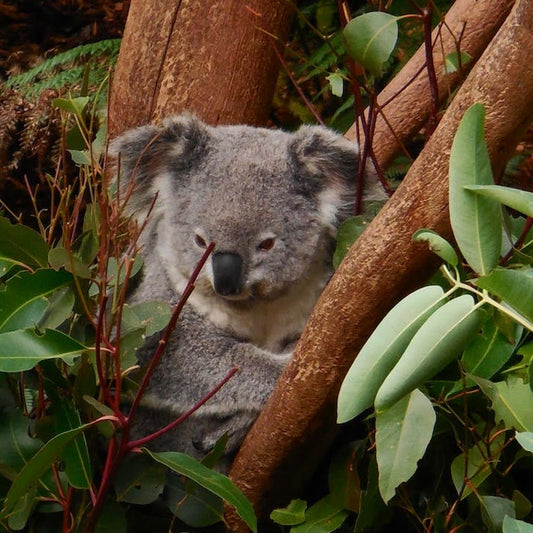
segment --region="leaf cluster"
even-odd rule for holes
[[[368,437],[355,443],[359,451],[348,468],[355,471],[351,484],[345,487],[344,500],[337,501],[335,509],[355,531],[387,531],[387,524],[409,516],[409,530],[447,531],[458,528],[488,531],[533,531],[532,494],[529,484],[520,480],[530,478],[533,431],[533,383],[531,366],[533,325],[533,257],[530,253],[533,237],[530,221],[533,211],[533,193],[495,185],[484,138],[484,107],[476,103],[466,112],[458,128],[451,151],[449,171],[449,206],[456,247],[430,229],[420,229],[413,238],[425,243],[444,261],[439,279],[402,299],[383,319],[358,354],[343,383],[338,396],[338,423],[345,424],[355,419],[368,427]],[[355,494],[358,505],[350,507],[344,502]],[[337,524],[323,531],[342,530]],[[310,523],[305,516],[300,523]]]
[[[251,505],[229,479],[212,468],[225,450],[223,441],[203,463],[174,451],[156,453],[149,450],[156,433],[136,440],[129,433],[149,377],[163,350],[159,347],[139,383],[131,374],[138,366],[136,351],[149,336],[158,334],[168,339],[182,307],[171,308],[164,302],[125,303],[128,287],[142,266],[138,242],[142,227],[128,219],[125,210],[130,192],[114,193],[106,171],[105,124],[96,114],[88,96],[58,98],[53,102],[63,115],[65,147],[80,172],[74,184],[61,172],[46,178],[52,200],[45,218],[39,208],[34,212],[39,232],[0,215],[0,441],[3,451],[0,458],[0,531],[39,531],[88,532],[112,529],[118,532],[142,531],[142,524],[156,509],[163,529],[207,526],[223,520],[223,501],[231,505],[254,532],[257,524]],[[37,205],[32,191],[31,203]],[[125,395],[132,399],[124,404]]]

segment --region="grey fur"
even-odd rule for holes
[[[211,127],[190,116],[169,117],[161,127],[145,126],[127,132],[112,143],[112,152],[119,155],[122,181],[137,180],[132,200],[134,213],[142,219],[156,191],[159,197],[145,241],[143,278],[130,301],[161,300],[175,302],[204,251],[203,243],[216,242],[215,253],[225,253],[213,270],[213,258],[208,261],[185,308],[164,357],[153,378],[140,415],[139,431],[144,434],[154,431],[188,409],[213,388],[236,365],[240,371],[219,393],[182,425],[159,440],[157,448],[183,451],[197,456],[208,452],[219,437],[228,432],[228,454],[234,453],[265,402],[286,362],[315,302],[331,274],[331,252],[338,222],[353,210],[358,146],[323,127],[304,126],[294,133],[244,126]],[[143,362],[152,354],[157,339],[153,339],[139,353]],[[226,296],[214,293],[214,282],[226,287]]]

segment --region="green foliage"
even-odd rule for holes
[[[28,71],[11,77],[4,83],[4,87],[18,90],[23,96],[30,100],[36,100],[41,93],[47,89],[63,90],[68,89],[79,89],[84,85],[88,87],[98,87],[108,77],[109,69],[117,60],[121,39],[110,39],[76,47],[59,54],[49,57]]]
[[[139,516],[148,521],[153,506],[163,522],[161,532],[179,524],[181,532],[190,527],[203,527],[223,520],[223,501],[233,506],[252,531],[257,531],[256,518],[249,502],[227,477],[211,469],[223,453],[224,440],[203,464],[188,456],[174,452],[151,453],[148,448],[156,434],[134,441],[129,431],[144,390],[127,376],[137,366],[136,351],[147,337],[159,332],[168,339],[172,310],[164,302],[125,303],[128,286],[143,264],[137,255],[140,228],[124,215],[125,205],[112,196],[103,163],[105,159],[105,126],[95,117],[97,112],[88,96],[58,98],[54,103],[64,115],[66,146],[80,173],[74,185],[62,171],[48,181],[52,200],[48,213],[35,212],[39,233],[0,216],[0,453],[0,530],[49,531],[134,532]],[[127,392],[135,399],[129,409],[122,405],[123,394]],[[152,373],[157,360],[155,356],[145,373]]]
[[[397,17],[383,12],[370,12],[362,15],[351,20],[344,29],[344,35],[348,54],[371,74],[378,76],[382,73],[384,66],[389,59],[396,45],[398,33]]]
[[[533,494],[528,483],[533,462],[533,405],[531,338],[533,334],[533,258],[529,252],[532,239],[525,217],[531,216],[532,193],[494,185],[484,138],[484,108],[477,103],[465,113],[457,132],[450,157],[450,217],[457,249],[432,230],[420,229],[413,238],[428,245],[443,261],[439,283],[422,288],[405,297],[387,314],[364,345],[344,379],[338,397],[338,421],[343,424],[355,418],[369,430],[362,450],[350,467],[363,482],[349,490],[358,495],[356,508],[343,505],[350,515],[344,520],[356,531],[381,531],[390,520],[398,530],[412,530],[398,525],[407,511],[415,530],[529,531],[533,527],[531,514]],[[505,210],[506,205],[515,211],[512,218]],[[349,242],[343,242],[340,247],[347,249]]]

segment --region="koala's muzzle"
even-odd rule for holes
[[[212,262],[214,282],[214,288],[217,293],[222,296],[234,296],[240,294],[242,290],[243,259],[237,254],[233,253],[215,253],[212,258]]]

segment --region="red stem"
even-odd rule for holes
[[[153,373],[163,354],[171,334],[175,327],[180,314],[183,308],[194,288],[194,284],[201,270],[215,246],[215,243],[210,243],[192,274],[178,302],[175,306],[170,319],[164,331],[161,339],[144,375],[136,395],[132,403],[126,422],[130,424],[133,418],[137,408],[147,388]]]
[[[217,393],[237,372],[238,368],[234,367],[223,380],[218,383],[214,389],[213,389],[203,397],[192,407],[175,420],[159,430],[149,435],[139,439],[125,443],[125,447],[129,450],[141,447],[178,426],[181,423],[196,411]]]

